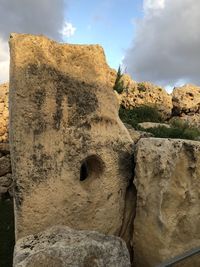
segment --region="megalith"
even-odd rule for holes
[[[127,236],[126,231],[130,231],[130,218],[124,216],[126,207],[131,207],[125,204],[126,199],[130,199],[130,187],[132,159],[131,152],[132,141],[126,129],[118,117],[118,101],[109,83],[110,70],[106,62],[103,50],[99,45],[83,45],[61,44],[44,37],[25,34],[11,34],[10,41],[10,91],[9,95],[10,113],[10,143],[12,167],[14,183],[16,234],[16,239],[45,230],[48,227],[55,225],[65,225],[75,229],[88,230],[96,230],[102,233]],[[128,198],[126,193],[128,187]],[[128,227],[124,227],[127,222]]]
[[[172,266],[171,264],[163,264],[174,258],[200,247],[200,146],[200,142],[188,140],[174,139],[150,138],[141,138],[136,146],[135,159],[136,164],[135,173],[135,182],[137,190],[137,201],[136,216],[134,222],[134,233],[133,237],[134,251],[134,266],[139,267]],[[196,267],[200,266],[200,254],[196,254],[173,266],[186,267]]]

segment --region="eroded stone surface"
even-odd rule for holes
[[[64,226],[55,226],[36,235],[31,235],[18,240],[15,247],[14,258],[14,267],[40,267],[38,266],[47,267],[96,267],[130,267],[130,263],[129,254],[124,241],[117,237],[104,235],[94,231],[76,231]]]
[[[135,181],[137,192],[137,202],[136,217],[134,223],[134,236],[133,234],[135,265],[137,267],[153,267],[166,260],[183,253],[189,250],[200,246],[200,209],[199,205],[200,201],[200,143],[193,141],[149,138],[139,140],[135,156],[136,163],[135,174]],[[180,264],[181,267],[198,267],[200,262],[200,255]]]
[[[125,84],[127,84],[127,89],[120,95],[122,105],[127,109],[129,109],[133,108],[137,106],[145,105],[150,106],[156,106],[161,113],[164,119],[168,118],[171,116],[172,106],[172,97],[162,88],[148,82],[137,83],[133,81],[129,78],[130,83],[127,80],[127,76],[125,76]]]
[[[172,94],[173,110],[173,114],[176,115],[185,114],[189,114],[194,115],[194,113],[200,113],[200,87],[195,85],[189,84],[187,84],[181,87],[178,87],[174,89]]]
[[[6,155],[1,157],[0,158],[0,176],[2,176],[6,175],[6,174],[11,172],[11,168],[10,155]]]
[[[8,118],[9,114],[8,107],[8,87],[9,87],[7,83],[5,83],[0,85],[0,143],[3,142],[7,142],[8,140]]]
[[[16,233],[18,238],[43,230],[47,227],[59,224],[63,224],[76,229],[86,229],[95,230],[107,234],[113,234],[121,236],[125,239],[126,233],[121,229],[125,227],[126,231],[130,231],[130,220],[124,214],[126,206],[125,201],[127,189],[132,177],[131,169],[132,161],[131,152],[132,141],[128,132],[118,117],[118,101],[110,85],[110,71],[105,59],[103,49],[97,45],[68,45],[60,44],[41,36],[13,34],[10,40],[11,57],[10,88],[11,116],[10,121],[10,142],[13,174],[16,181],[15,193],[16,213]]]
[[[144,122],[137,124],[144,129],[154,128],[163,127],[170,128],[170,125],[165,123],[148,122]]]
[[[12,195],[12,188],[13,182],[11,172],[11,165],[10,156],[9,147],[8,143],[0,143],[0,199],[2,198],[5,193],[9,192],[10,195]]]

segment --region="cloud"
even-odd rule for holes
[[[54,1],[46,0],[0,0],[0,34],[2,38],[7,39],[10,32],[20,32],[36,34],[44,34],[52,38],[60,39],[59,29],[61,29],[64,19],[64,12],[63,14],[64,6],[64,0],[52,0]]]
[[[7,42],[3,41],[0,37],[0,83],[8,81],[9,69],[9,51]]]
[[[143,5],[144,10],[148,12],[149,11],[153,9],[153,10],[162,9],[165,7],[165,0],[144,0]]]
[[[9,72],[9,60],[5,61],[0,61],[0,84],[6,82],[8,82]]]
[[[127,65],[127,71],[137,80],[146,80],[161,84],[162,85],[172,85],[184,80],[185,81],[200,84],[200,77],[199,73],[200,67],[200,1],[192,0],[176,0],[154,1],[144,0],[144,16],[136,25],[136,33],[134,39],[130,48],[126,51],[125,58],[123,62],[126,67]]]
[[[0,0],[0,82],[4,81],[6,76],[8,80],[8,47],[6,43],[11,32],[25,33],[38,34],[43,34],[49,37],[61,41],[62,37],[59,31],[61,31],[64,20],[64,1],[68,0],[52,0],[54,1],[46,0]]]
[[[59,32],[61,33],[63,37],[67,37],[68,38],[74,35],[74,34],[76,30],[76,29],[71,23],[67,22],[65,22],[61,31]]]

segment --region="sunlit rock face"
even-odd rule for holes
[[[200,87],[192,84],[186,84],[185,86],[179,87],[174,88],[173,93],[172,91],[173,110],[174,115],[179,115],[183,114],[194,115],[194,113],[200,113]]]
[[[143,82],[137,83],[132,80],[130,76],[126,75],[124,75],[123,79],[125,87],[124,91],[120,96],[121,103],[123,107],[127,109],[131,109],[138,106],[143,106],[141,105],[156,107],[161,114],[163,118],[163,119],[167,119],[171,117],[172,105],[172,97],[164,89],[149,82]]]
[[[177,119],[177,118],[190,125],[196,127],[200,127],[200,87],[192,84],[186,84],[185,86],[179,87],[174,88],[174,89],[172,93],[173,109],[172,111],[173,117],[172,119]]]
[[[8,141],[8,112],[9,114],[8,107],[8,91],[9,86],[8,83],[5,83],[0,85],[0,143],[4,143]]]
[[[131,217],[133,215],[130,205],[125,205],[125,201],[132,201],[133,197],[130,180],[132,176],[131,139],[129,133],[118,118],[118,101],[110,85],[110,71],[105,59],[103,49],[97,45],[80,45],[60,44],[41,36],[18,34],[12,34],[10,40],[11,61],[10,72],[10,143],[13,174],[15,181],[15,200],[16,232],[17,238],[36,233],[50,226],[61,224],[77,229],[93,229],[106,234],[114,234],[126,238],[127,234],[132,228],[130,218],[124,215],[127,208]]]
[[[135,182],[137,190],[137,201],[136,216],[134,222],[134,236],[133,234],[135,267],[154,267],[165,261],[181,254],[187,251],[200,246],[200,209],[199,205],[200,201],[200,142],[174,139],[163,139],[149,138],[147,139],[140,139],[137,145],[135,156],[136,165],[135,172]],[[187,267],[198,267],[200,262],[200,256],[199,254],[183,262],[176,266]]]

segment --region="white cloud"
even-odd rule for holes
[[[147,11],[153,9],[153,10],[162,9],[165,7],[165,0],[144,0],[143,5],[144,10]]]
[[[75,31],[76,31],[76,28],[71,24],[73,23],[65,22],[61,31],[59,32],[61,33],[63,37],[67,37],[68,38],[74,35]]]
[[[0,40],[0,83],[2,83],[8,81],[9,75],[9,53],[8,44],[4,41],[1,39]]]
[[[200,1],[194,0],[178,0],[152,1],[145,0],[144,5],[148,11],[141,20],[137,21],[134,39],[130,47],[126,52],[124,61],[124,65],[127,66],[127,71],[137,80],[146,80],[161,84],[162,85],[173,85],[182,80],[189,82],[200,84],[200,73],[199,75],[200,66]]]
[[[9,60],[5,61],[0,61],[0,84],[6,82],[8,82],[9,78]]]
[[[8,80],[9,64],[9,54],[7,42],[9,37],[10,32],[26,33],[35,34],[43,34],[49,37],[57,40],[61,40],[62,35],[58,32],[62,27],[64,19],[64,11],[65,4],[69,0],[55,0],[51,1],[47,0],[35,0],[31,1],[25,0],[0,0],[0,83]]]

